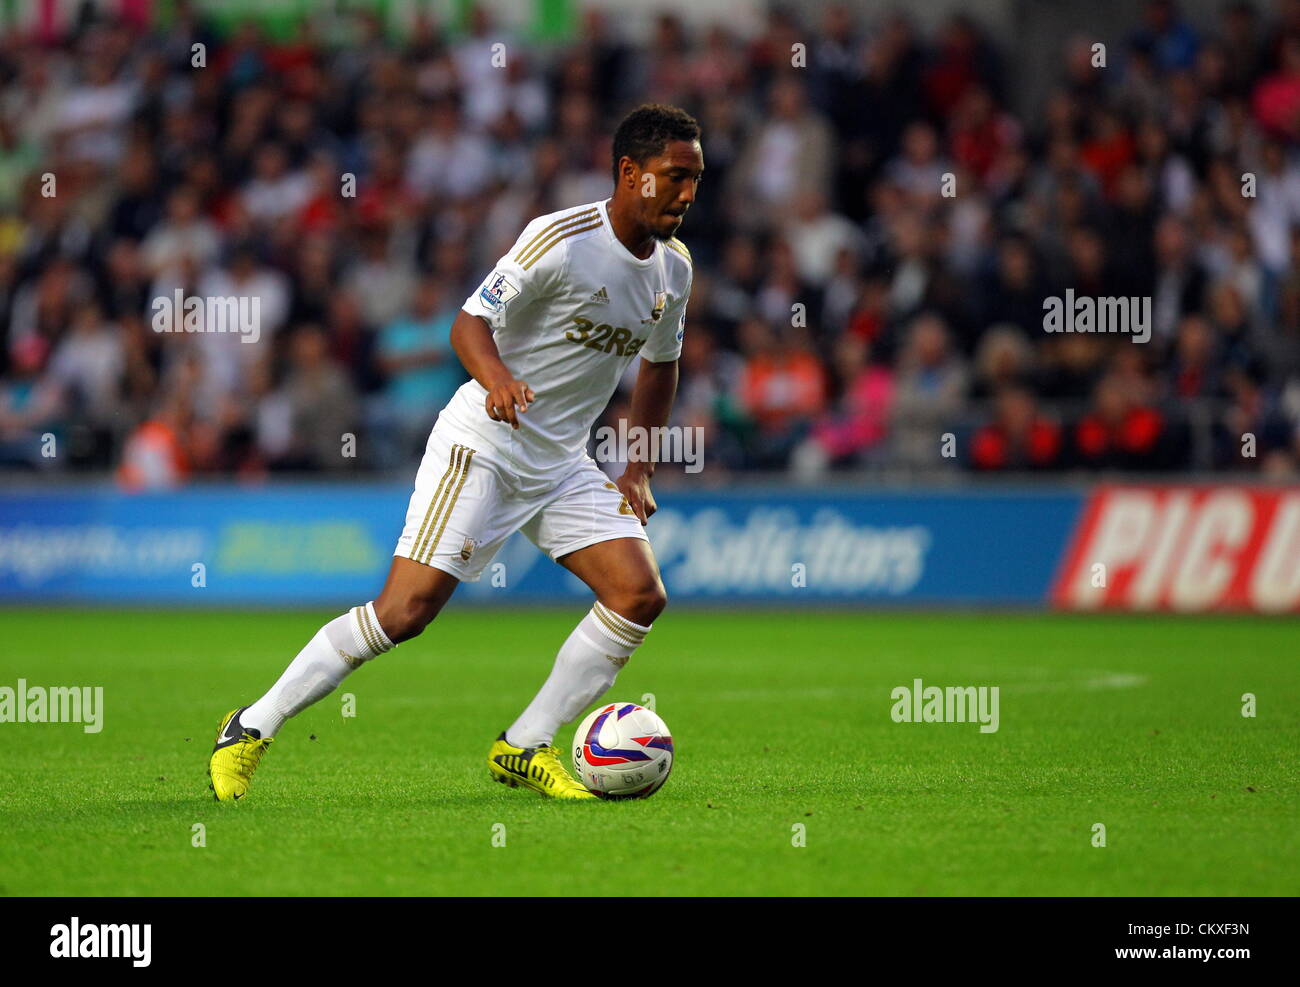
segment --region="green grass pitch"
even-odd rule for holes
[[[638,701],[651,692],[678,745],[673,775],[657,796],[643,802],[556,804],[490,782],[483,764],[487,746],[532,695],[581,610],[511,611],[457,608],[454,602],[424,636],[371,663],[285,728],[264,761],[247,801],[215,805],[206,787],[205,764],[219,716],[259,695],[330,612],[240,613],[5,611],[0,686],[104,686],[103,732],[87,735],[79,724],[0,724],[0,892],[9,895],[506,895],[510,894],[1279,895],[1299,887],[1300,623],[1283,619],[809,612],[668,610],[607,698]],[[998,685],[1001,728],[984,735],[971,723],[893,723],[890,691],[919,677],[928,685]],[[1242,694],[1257,696],[1257,717],[1242,717]],[[341,694],[355,695],[356,717],[342,717]],[[1092,846],[1095,823],[1106,826],[1106,847]],[[192,846],[195,823],[206,828],[206,847]]]

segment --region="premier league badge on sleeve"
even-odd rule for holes
[[[501,312],[511,299],[518,295],[519,290],[505,275],[494,271],[484,283],[480,290],[480,299],[494,311]]]

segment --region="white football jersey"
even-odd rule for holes
[[[583,459],[592,424],[607,404],[627,366],[636,355],[654,363],[678,359],[684,332],[684,314],[692,282],[690,255],[679,240],[657,241],[650,257],[640,261],[615,237],[604,201],[555,212],[533,220],[479,288],[463,304],[464,311],[487,320],[502,360],[515,379],[528,383],[536,399],[519,418],[520,429],[489,419],[484,406],[487,391],[474,379],[462,385],[442,413],[438,423],[490,445],[515,467],[518,477],[530,487],[554,481]]]

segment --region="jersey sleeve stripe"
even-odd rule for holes
[[[597,213],[594,209],[562,218],[555,221],[535,235],[515,256],[515,261],[522,264],[526,258],[538,244],[559,228],[589,220],[597,217]]]
[[[675,238],[672,238],[667,241],[672,248],[686,259],[688,263],[692,262],[691,256],[689,251],[681,241]]]
[[[556,234],[548,241],[539,247],[527,262],[522,264],[522,269],[527,270],[549,251],[555,245],[565,239],[600,227],[604,222],[598,217],[587,225],[566,229]]]

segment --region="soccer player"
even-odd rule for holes
[[[564,642],[540,691],[488,750],[488,768],[494,780],[564,800],[594,798],[561,764],[553,735],[605,694],[666,605],[665,591],[643,527],[657,508],[650,487],[654,461],[633,461],[613,484],[585,452],[590,429],[633,357],[641,358],[632,400],[630,428],[666,426],[675,392],[692,271],[690,254],[674,235],[694,198],[703,170],[699,125],[674,106],[644,105],[630,113],[617,128],[612,144],[613,197],[539,217],[527,225],[514,246],[464,304],[451,329],[452,346],[471,376],[442,411],[432,429],[385,585],[377,599],[355,607],[321,627],[264,696],[222,718],[208,770],[216,800],[229,801],[246,796],[252,775],[284,722],[335,689],[354,669],[423,632],[463,580],[475,581],[509,535],[518,530],[584,582],[596,596],[592,607]]]

